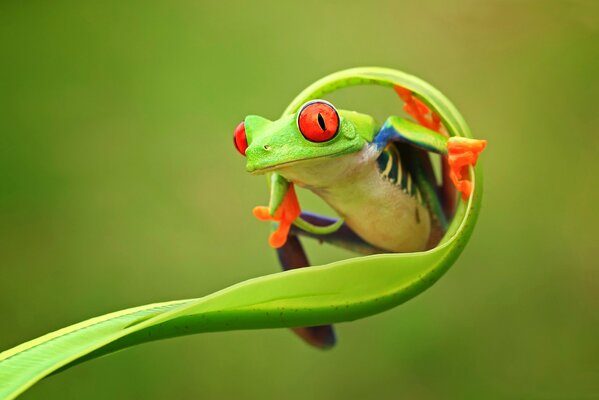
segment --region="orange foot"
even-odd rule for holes
[[[472,191],[472,183],[469,177],[468,167],[476,165],[478,156],[483,150],[487,144],[487,140],[479,140],[457,137],[451,137],[448,141],[448,163],[450,167],[450,177],[455,186],[462,194],[462,198],[467,201]]]
[[[421,125],[431,130],[439,132],[441,127],[441,121],[439,115],[433,112],[420,100],[414,96],[413,92],[408,89],[395,85],[394,90],[404,102],[404,111],[415,119]]]
[[[258,219],[267,221],[270,220],[279,222],[279,225],[276,231],[272,232],[269,238],[269,243],[272,248],[281,248],[286,242],[291,225],[296,218],[300,215],[301,211],[294,188],[293,184],[290,184],[282,203],[277,210],[274,215],[271,216],[269,212],[269,207],[262,206],[258,206],[253,209],[253,213]]]

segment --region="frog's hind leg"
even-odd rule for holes
[[[344,224],[333,233],[319,234],[308,232],[294,225],[291,228],[285,244],[277,249],[277,255],[282,268],[286,271],[292,269],[309,267],[310,263],[298,236],[304,236],[309,237],[343,248],[365,254],[372,254],[381,253],[382,250],[375,247],[366,242],[350,229],[347,225]],[[329,325],[313,326],[292,329],[298,336],[313,346],[323,349],[329,348],[335,346],[335,332],[330,324]],[[335,219],[330,218],[307,212],[301,212],[302,219],[316,226],[329,226],[335,223]]]
[[[358,253],[367,255],[383,253],[385,251],[372,245],[365,241],[344,223],[340,227],[333,232],[322,234],[309,232],[295,225],[292,226],[290,232],[293,235],[308,237],[318,240],[322,243],[326,243]],[[302,212],[300,216],[305,221],[316,226],[324,227],[333,225],[337,223],[336,219],[319,215],[314,213],[306,212]]]
[[[283,270],[288,270],[307,267],[309,266],[309,262],[302,246],[297,236],[293,234],[289,235],[285,244],[281,247],[277,249],[277,254]],[[293,332],[299,336],[309,344],[318,348],[325,349],[333,347],[336,342],[336,338],[332,325],[324,325],[322,326],[304,327],[292,328]]]
[[[309,262],[298,236],[304,236],[309,237],[343,248],[365,254],[374,254],[383,252],[383,251],[367,243],[351,230],[347,225],[344,224],[334,232],[325,234],[317,234],[306,231],[293,225],[285,243],[282,247],[277,248],[277,254],[283,270],[289,270],[299,268],[310,267]],[[324,349],[334,346],[336,339],[333,327],[329,325],[294,328],[292,330],[306,342],[316,347]],[[335,223],[335,219],[330,218],[307,212],[301,212],[301,218],[310,223],[317,226],[329,226]]]

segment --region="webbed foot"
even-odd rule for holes
[[[263,220],[275,221],[279,223],[278,228],[269,236],[269,243],[272,248],[280,248],[286,243],[288,234],[293,221],[301,214],[301,211],[294,188],[293,184],[289,184],[288,189],[280,205],[272,215],[269,207],[263,206],[258,206],[253,209],[253,213],[258,219]]]
[[[485,148],[487,141],[460,137],[450,137],[447,144],[448,152],[448,163],[450,167],[450,177],[455,186],[462,194],[462,198],[466,200],[470,197],[472,190],[472,183],[469,177],[468,166],[475,166],[479,155]]]

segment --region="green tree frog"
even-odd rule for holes
[[[256,218],[274,221],[276,228],[269,238],[270,245],[275,248],[284,270],[306,267],[309,263],[298,237],[310,237],[364,254],[374,254],[386,252],[420,252],[434,247],[442,237],[458,201],[457,190],[465,201],[471,194],[468,167],[475,165],[479,154],[485,147],[487,141],[448,136],[440,117],[408,89],[395,84],[394,89],[404,102],[404,109],[411,119],[391,115],[380,127],[370,115],[339,109],[324,99],[314,99],[303,104],[298,111],[273,121],[254,115],[247,116],[234,131],[234,147],[247,158],[246,169],[253,174],[268,174],[270,181],[270,201],[268,206],[254,208]],[[335,219],[301,211],[293,186],[310,190],[325,201],[340,217]],[[336,340],[331,326],[322,326],[293,329],[308,343],[323,348],[332,346]],[[436,177],[430,153],[441,155],[440,180]]]

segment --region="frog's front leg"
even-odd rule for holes
[[[468,167],[476,165],[478,156],[486,146],[487,141],[460,137],[447,137],[439,133],[405,119],[395,116],[389,117],[375,138],[373,142],[377,149],[382,151],[388,143],[395,141],[407,143],[420,149],[447,156],[450,169],[450,177],[457,190],[461,192],[464,199],[468,199],[472,190],[472,184],[468,175]]]
[[[334,234],[342,228],[344,224],[343,219],[333,220],[329,224],[323,225],[320,220],[315,224],[301,217],[301,210],[297,198],[293,184],[277,173],[272,173],[270,180],[270,199],[268,207],[262,206],[255,207],[253,210],[254,215],[261,220],[277,222],[276,228],[271,234],[269,238],[269,244],[274,248],[281,248],[285,243],[289,234],[292,224],[298,225],[300,231],[319,236],[330,236]]]
[[[254,215],[261,220],[268,220],[278,222],[278,227],[271,234],[269,238],[269,244],[274,248],[280,248],[285,244],[291,225],[301,213],[300,207],[295,192],[293,184],[286,180],[277,173],[273,173],[271,177],[270,192],[270,201],[268,207],[262,206],[255,207],[253,210]]]

